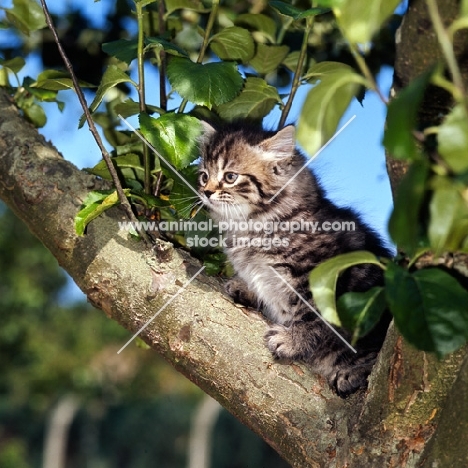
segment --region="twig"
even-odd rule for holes
[[[196,63],[202,63],[208,46],[210,37],[219,8],[219,4],[220,0],[213,0],[211,13],[210,14],[204,36],[203,41],[199,55]],[[184,99],[181,104],[178,111],[180,114],[184,111],[188,101],[187,99]]]
[[[167,104],[166,81],[166,54],[163,49],[160,53],[159,78],[160,90],[160,106],[165,112],[167,109]],[[159,36],[164,36],[166,30],[166,26],[164,18],[165,10],[165,5],[164,0],[160,0],[158,6],[158,18]]]
[[[299,57],[297,65],[294,73],[293,80],[290,93],[287,101],[282,111],[278,127],[280,130],[284,125],[291,108],[295,95],[299,87],[300,78],[301,78],[303,71],[305,60],[307,56],[307,51],[308,41],[312,26],[312,20],[309,16],[306,20],[306,27],[304,33],[303,40]]]
[[[115,187],[119,197],[120,202],[130,220],[135,223],[138,223],[130,204],[124,192],[116,170],[93,121],[85,98],[73,69],[72,65],[65,52],[62,46],[53,22],[45,0],[40,0],[48,26],[51,31],[61,56],[66,68],[70,74],[74,87],[83,110],[91,132],[100,150],[105,161]],[[139,230],[139,234],[148,245],[151,245],[151,241],[143,230]]]
[[[359,68],[370,85],[372,90],[376,92],[383,104],[387,105],[388,101],[382,93],[374,77],[369,69],[365,60],[357,48],[355,44],[349,43],[350,50]]]
[[[141,2],[135,2],[137,16],[138,32],[137,51],[138,73],[138,85],[139,107],[141,113],[146,113],[145,83],[144,64],[144,36],[143,13],[143,8]],[[144,144],[143,151],[144,177],[144,190],[146,194],[151,194],[151,176],[150,157],[149,148]]]

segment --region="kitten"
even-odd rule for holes
[[[278,274],[303,297],[313,305],[308,277],[311,270],[321,262],[339,254],[357,250],[367,250],[383,257],[390,257],[391,253],[377,236],[352,210],[338,207],[326,198],[323,190],[309,168],[303,168],[308,161],[295,147],[295,128],[288,126],[277,132],[266,131],[244,124],[231,124],[217,131],[205,123],[205,133],[201,146],[201,160],[199,170],[199,190],[213,218],[226,229],[226,253],[237,275],[227,283],[226,289],[235,301],[250,307],[261,308],[268,319],[273,322],[265,336],[266,345],[276,359],[298,360],[307,362],[317,372],[324,376],[337,394],[343,397],[366,385],[368,376],[385,337],[388,320],[384,320],[370,334],[358,341],[355,354],[277,275]],[[338,278],[337,295],[350,291],[365,291],[383,282],[381,269],[374,265],[366,264],[348,269]],[[276,232],[272,232],[275,222],[302,223],[303,229],[292,232],[281,230],[278,223]],[[338,221],[355,223],[355,230],[324,230]],[[317,222],[321,230],[304,229],[304,222]],[[340,328],[339,333],[348,341],[351,335]]]

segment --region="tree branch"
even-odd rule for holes
[[[368,391],[356,394],[345,400],[334,395],[323,381],[301,365],[275,363],[263,344],[264,320],[257,314],[235,306],[222,291],[222,286],[217,279],[200,275],[181,294],[180,286],[186,283],[200,267],[198,262],[187,254],[161,242],[151,251],[119,230],[118,222],[127,220],[120,209],[114,208],[90,223],[86,237],[77,237],[74,231],[74,217],[89,189],[102,187],[102,181],[77,169],[63,158],[21,117],[5,92],[0,89],[0,198],[6,202],[53,254],[93,304],[134,334],[176,293],[180,295],[142,332],[142,338],[173,365],[273,446],[288,462],[297,467],[349,467],[376,466],[375,460],[381,461],[383,466],[389,466],[404,447],[404,457],[417,462],[422,445],[433,432],[439,412],[448,391],[457,374],[462,357],[461,352],[442,362],[406,347],[391,333],[381,354]]]

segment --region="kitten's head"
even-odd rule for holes
[[[199,169],[198,188],[211,212],[221,218],[231,218],[246,219],[248,215],[267,210],[271,199],[277,194],[296,172],[299,158],[295,148],[295,134],[293,126],[288,126],[277,132],[269,132],[256,128],[235,125],[227,126],[218,131],[205,123],[205,132],[201,142],[201,160]]]

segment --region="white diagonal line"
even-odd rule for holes
[[[132,337],[116,354],[119,354],[139,335],[163,310],[177,298],[194,279],[207,267],[203,265],[203,267],[199,269],[195,275],[181,287],[177,293],[173,296],[151,317]]]
[[[332,332],[340,338],[340,340],[344,342],[354,353],[357,353],[356,349],[341,335],[326,321],[308,301],[297,291],[271,266],[270,267],[274,273],[287,285],[289,289],[295,293],[304,304],[316,314],[319,319],[323,321],[325,325],[329,327]]]
[[[285,185],[274,195],[268,200],[268,203],[272,202],[300,173],[328,146],[351,122],[355,119],[356,115],[353,115],[323,146],[308,160],[306,164],[303,165]]]
[[[170,167],[172,170],[187,186],[203,201],[202,197],[192,185],[178,172],[176,168],[175,168],[161,155],[151,143],[147,141],[145,137],[126,120],[122,115],[118,114],[118,117],[145,143],[158,157],[164,161],[166,165]]]

